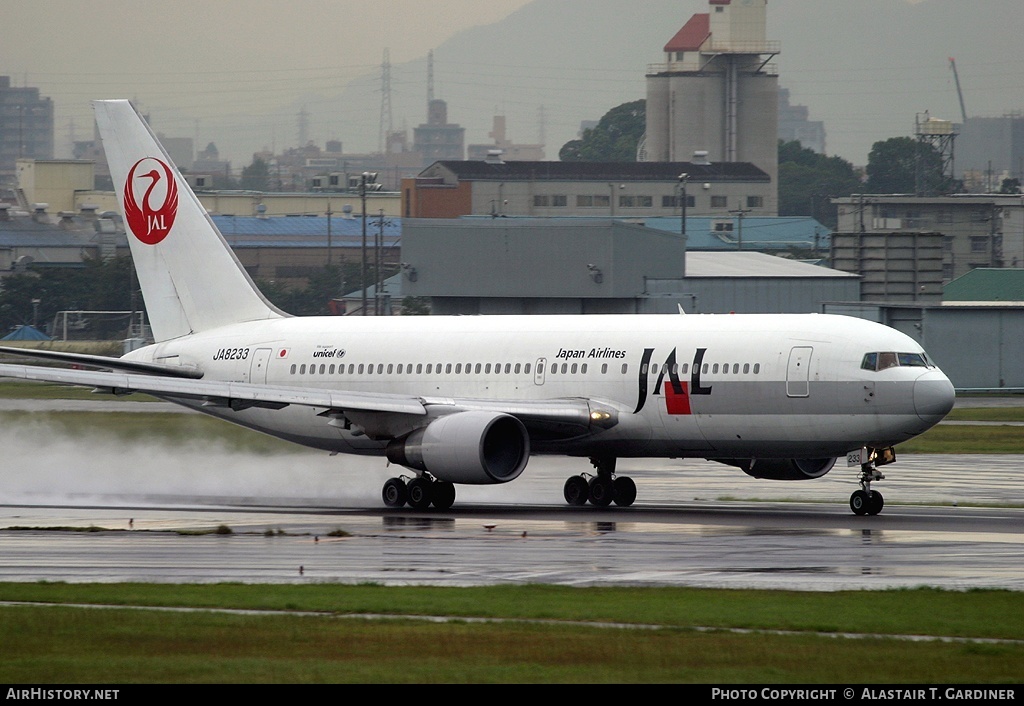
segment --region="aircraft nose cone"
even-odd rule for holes
[[[952,384],[945,375],[940,372],[935,371],[926,373],[917,379],[914,386],[914,403],[917,414],[922,420],[936,423],[949,413],[953,407],[955,399],[955,392]]]

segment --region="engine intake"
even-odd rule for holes
[[[428,472],[435,477],[448,482],[479,485],[504,483],[514,480],[523,472],[529,458],[529,436],[523,424],[511,415],[482,411],[466,411],[440,417],[426,426],[390,443],[386,450],[387,458],[392,462],[414,469]]]
[[[836,458],[822,458],[818,459],[714,459],[719,462],[741,468],[747,475],[757,478],[775,480],[806,480],[822,477],[830,471],[836,462]]]

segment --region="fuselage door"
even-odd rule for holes
[[[793,347],[790,354],[787,373],[787,396],[792,397],[809,397],[809,390],[810,363],[813,347]]]
[[[266,348],[261,348],[254,351],[249,372],[249,382],[255,384],[267,384],[267,376],[268,366],[272,351],[272,349]]]
[[[534,383],[539,386],[543,385],[545,381],[546,365],[546,358],[540,358],[536,361]]]

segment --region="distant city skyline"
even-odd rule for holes
[[[253,150],[297,146],[297,112],[287,108],[308,93],[342,89],[351,79],[378,71],[386,48],[394,64],[418,58],[462,30],[499,21],[533,0],[390,0],[384,4],[345,0],[294,0],[286,4],[270,0],[178,0],[172,4],[143,0],[101,0],[96,4],[70,0],[15,0],[4,5],[0,27],[0,75],[10,75],[12,85],[37,87],[56,104],[55,139],[59,156],[70,156],[72,125],[76,140],[91,139],[93,128],[90,101],[100,98],[131,98],[153,117],[154,128],[173,136],[197,138],[197,151],[213,140],[236,168],[251,160]],[[254,117],[264,136],[252,137],[248,149],[241,151],[230,138],[232,129],[252,132]],[[318,142],[346,136],[318,134],[314,109],[312,135]],[[376,128],[379,114],[365,116]]]
[[[380,118],[380,65],[386,48],[392,64],[392,112],[395,128],[411,130],[426,120],[426,54],[435,50],[435,94],[449,103],[449,120],[466,128],[466,144],[488,143],[494,115],[506,115],[510,140],[524,144],[545,141],[547,158],[556,159],[561,145],[575,137],[582,121],[596,121],[612,107],[644,97],[646,66],[663,59],[662,47],[693,13],[708,12],[708,0],[646,0],[623,11],[621,0],[401,0],[372,4],[343,0],[300,0],[286,5],[265,0],[182,0],[170,5],[149,0],[12,0],[4,7],[0,33],[0,74],[11,75],[13,85],[33,85],[55,102],[55,153],[69,157],[72,128],[77,140],[92,138],[91,99],[130,97],[152,118],[154,129],[169,136],[194,138],[197,151],[212,141],[236,170],[250,162],[254,152],[299,146],[299,112],[309,115],[305,133],[319,145],[340,139],[347,154],[377,150]],[[1024,87],[1018,67],[1024,59],[1024,45],[1015,40],[1020,0],[967,3],[958,0],[770,0],[767,38],[781,42],[783,52],[772,60],[793,103],[809,107],[809,120],[825,122],[826,151],[863,166],[874,141],[911,134],[917,113],[959,121],[959,107],[947,57],[956,57],[969,114],[990,117],[1024,109]]]

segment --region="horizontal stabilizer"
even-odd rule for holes
[[[0,347],[0,353],[24,357],[35,358],[76,365],[152,375],[159,375],[178,378],[199,379],[203,378],[203,373],[194,369],[177,366],[141,362],[112,357],[47,350]]]

